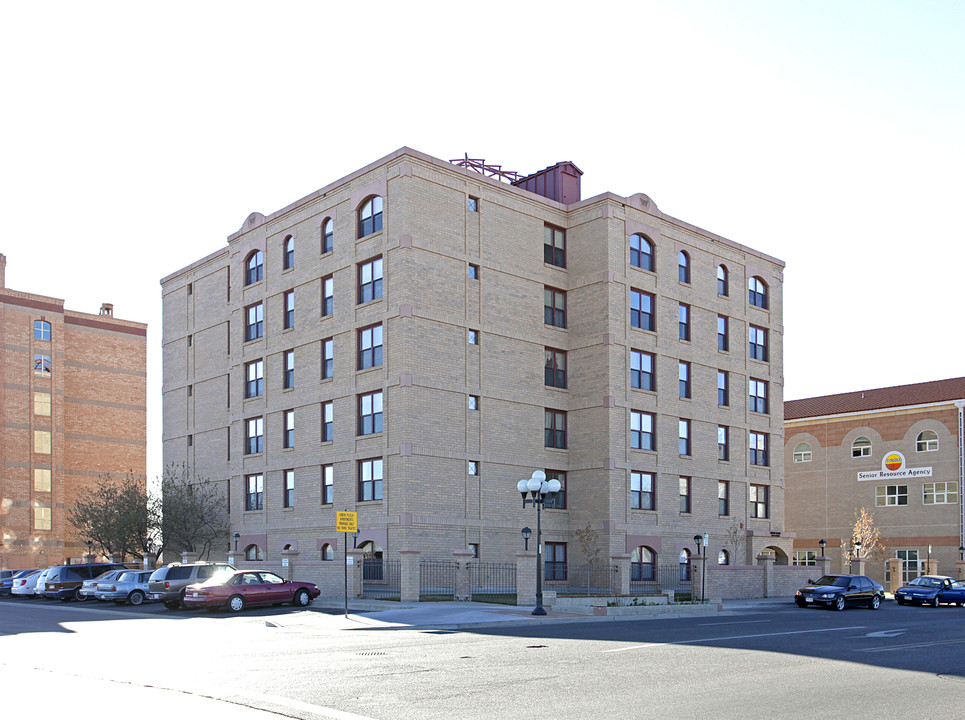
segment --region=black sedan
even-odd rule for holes
[[[914,579],[894,592],[894,596],[899,605],[909,604],[930,605],[937,608],[942,603],[965,605],[965,584],[950,577],[944,576],[921,576]]]
[[[815,605],[821,605],[843,611],[847,605],[863,605],[877,610],[884,599],[884,590],[882,585],[865,576],[842,575],[826,575],[796,592],[795,603],[802,608]]]

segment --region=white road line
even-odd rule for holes
[[[698,624],[698,626],[705,627],[712,627],[728,625],[747,624],[760,624],[772,622],[768,620],[762,620],[758,621],[736,621],[732,622],[710,623],[706,623]]]
[[[716,637],[676,641],[661,643],[656,643],[604,650],[603,653],[613,653],[639,649],[646,649],[663,646],[692,644],[696,643],[717,642],[732,640],[782,636],[825,632],[846,631],[860,629],[864,629],[866,626],[851,626],[853,627],[829,628],[812,630],[757,634],[749,635]]]
[[[931,647],[937,645],[965,643],[965,638],[954,639],[916,643],[897,645],[891,645],[883,647],[873,648],[868,648],[856,650],[856,652],[872,653],[893,651],[924,647]]]
[[[371,717],[338,710],[300,701],[253,691],[248,691],[234,694],[235,697],[241,697],[253,700],[257,700],[287,707],[292,709],[310,713],[335,720],[376,720]]]

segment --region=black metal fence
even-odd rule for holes
[[[592,565],[568,566],[563,581],[552,579],[559,576],[559,572],[550,574],[548,567],[544,579],[544,588],[550,590],[555,590],[558,596],[608,596],[614,594],[613,584],[616,578],[616,570],[613,564],[597,563]]]
[[[363,559],[363,597],[371,599],[380,599],[401,600],[401,560],[389,560],[374,558]]]
[[[630,595],[659,595],[673,590],[676,599],[692,597],[692,585],[690,567],[685,564],[666,565],[643,565],[631,566]]]
[[[420,577],[420,601],[452,601],[456,592],[456,575],[459,565],[454,561],[421,560],[419,565]]]
[[[516,605],[517,594],[516,581],[516,563],[498,563],[494,562],[482,563],[472,562],[469,566],[471,599],[475,601],[500,603]]]

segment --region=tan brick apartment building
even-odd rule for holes
[[[6,258],[0,254],[0,331],[3,345],[0,360],[0,404],[3,414],[3,428],[0,434],[0,484],[2,537],[0,567],[43,567],[79,559],[88,552],[83,538],[75,537],[66,522],[65,510],[73,505],[80,490],[108,473],[146,478],[146,325],[114,318],[112,306],[105,304],[97,315],[65,309],[62,299],[12,290],[5,286]]]
[[[412,547],[431,559],[469,548],[484,560],[509,560],[522,548],[521,527],[536,523],[533,509],[522,509],[516,484],[539,468],[564,484],[556,508],[543,513],[547,563],[583,562],[573,531],[589,525],[599,533],[604,557],[631,554],[635,563],[676,563],[694,550],[694,534],[709,533],[711,558],[741,564],[769,545],[786,563],[792,540],[783,535],[784,491],[780,458],[771,454],[782,438],[782,262],[660,212],[647,195],[580,197],[580,169],[564,162],[513,183],[403,148],[268,216],[253,212],[224,247],[163,279],[164,462],[187,462],[199,475],[226,480],[239,556],[275,561],[286,546],[313,561],[341,558],[342,536],[335,532],[336,510],[359,512],[359,544],[390,556]],[[737,558],[723,538],[734,526],[745,536]]]
[[[793,563],[805,564],[819,554],[819,540],[825,539],[832,570],[840,571],[842,564],[841,539],[849,540],[855,511],[864,508],[872,512],[888,557],[903,559],[906,580],[921,573],[926,559],[938,560],[938,573],[955,576],[962,538],[961,484],[963,479],[962,415],[965,404],[965,378],[952,379],[797,400],[785,403],[786,528],[795,534]],[[888,572],[885,557],[869,559],[866,568],[870,576],[883,582]]]

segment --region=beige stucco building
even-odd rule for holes
[[[795,534],[793,564],[807,564],[819,553],[819,541],[824,538],[833,571],[843,570],[843,553],[851,552],[851,532],[856,512],[863,508],[872,514],[885,552],[867,558],[866,573],[880,582],[890,581],[889,558],[903,559],[904,580],[923,574],[927,560],[938,561],[931,571],[956,577],[963,544],[961,490],[963,467],[962,425],[965,402],[965,377],[945,380],[790,401],[785,404],[785,469],[787,480],[786,527]]]
[[[694,550],[694,534],[709,534],[711,560],[746,563],[768,546],[786,563],[792,540],[784,532],[782,373],[782,262],[662,213],[647,195],[580,197],[580,169],[564,162],[522,179],[447,162],[405,147],[267,216],[253,212],[224,247],[163,278],[163,438],[165,462],[187,462],[198,474],[225,481],[239,554],[273,561],[285,547],[318,561],[341,556],[342,536],[334,530],[337,510],[359,512],[360,544],[391,556],[411,547],[432,558],[468,548],[485,560],[510,560],[523,544],[519,530],[536,521],[534,510],[522,508],[516,484],[539,468],[564,484],[558,507],[542,513],[547,563],[584,563],[574,532],[588,525],[598,533],[603,555],[631,554],[636,564],[675,563]]]

